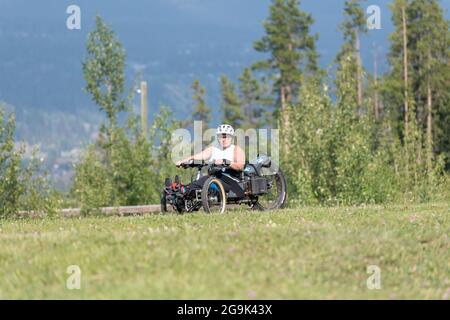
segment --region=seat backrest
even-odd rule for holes
[[[251,176],[259,176],[261,171],[262,166],[253,163],[249,163],[245,165],[244,170],[244,175]]]
[[[271,158],[267,156],[263,155],[257,155],[259,156],[255,159],[246,164],[244,168],[244,172],[245,174],[250,176],[252,175],[256,175],[261,176],[262,168],[265,167],[270,167],[271,165]]]

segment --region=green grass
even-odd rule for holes
[[[450,212],[448,204],[436,203],[409,207],[383,207],[379,206],[359,207],[288,209],[276,212],[234,212],[222,215],[190,214],[182,216],[172,214],[125,217],[60,218],[9,220],[0,221],[0,299],[20,298],[36,299],[45,298],[68,299],[90,298],[161,299],[229,299],[315,299],[354,298],[363,299],[448,298],[450,294]],[[66,289],[67,269],[68,265],[78,265],[82,270],[80,291]],[[381,270],[381,290],[369,290],[366,285],[368,265],[378,265]]]

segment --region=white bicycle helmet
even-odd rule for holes
[[[217,135],[226,134],[233,136],[234,136],[234,130],[232,126],[227,124],[220,124],[222,125],[218,126],[216,133]]]

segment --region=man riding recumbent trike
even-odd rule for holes
[[[177,174],[173,183],[168,177],[161,195],[161,211],[166,212],[169,205],[179,213],[197,211],[202,208],[208,213],[216,212],[223,213],[227,204],[246,204],[251,208],[262,210],[268,210],[282,208],[286,201],[286,182],[282,172],[272,161],[270,157],[261,154],[253,161],[249,162],[245,161],[245,153],[241,148],[233,143],[234,135],[234,130],[231,125],[222,124],[217,129],[217,144],[209,147],[197,154],[176,163],[177,167],[186,168],[197,168],[196,177],[187,185],[182,184]]]

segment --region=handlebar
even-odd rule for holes
[[[207,165],[205,161],[203,160],[190,160],[187,162],[182,163],[178,166],[176,167],[181,167],[185,169],[190,168],[199,167],[203,167]]]
[[[226,159],[223,159],[223,164],[219,165],[216,165],[212,162],[207,161],[203,160],[190,160],[187,162],[182,163],[178,166],[176,167],[181,167],[185,169],[192,168],[201,168],[207,166],[217,168],[225,168],[230,166],[232,162]]]

